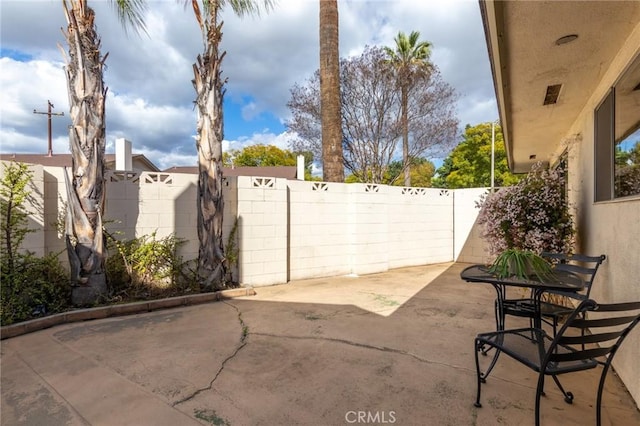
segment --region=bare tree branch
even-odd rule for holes
[[[384,49],[377,47],[367,47],[361,56],[341,60],[341,92],[344,160],[345,168],[363,182],[381,183],[390,179],[394,180],[396,176],[388,176],[390,164],[402,154],[399,146],[402,135],[401,100],[391,65],[385,58]],[[409,158],[418,158],[447,151],[456,143],[458,121],[455,114],[456,93],[453,88],[443,80],[437,68],[432,66],[428,73],[414,77],[412,90],[408,98]],[[317,73],[304,84],[296,84],[291,90],[291,97],[287,105],[293,116],[286,124],[288,129],[297,136],[290,144],[290,149],[311,151],[318,162],[321,158],[319,73]],[[404,174],[406,166],[399,171]]]

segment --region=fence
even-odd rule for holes
[[[242,284],[255,286],[276,284],[299,279],[350,274],[369,274],[401,267],[453,261],[482,262],[488,259],[475,222],[478,212],[475,204],[486,188],[451,190],[397,187],[369,184],[351,184],[299,181],[264,177],[230,177],[225,179],[224,192],[225,203],[223,236],[225,243],[237,218],[239,256],[237,273]],[[198,249],[196,202],[198,176],[190,174],[145,172],[108,172],[107,177],[107,204],[104,216],[107,230],[125,239],[155,233],[159,237],[173,234],[186,241],[179,253],[186,259],[197,258]],[[63,168],[34,166],[34,202],[30,209],[30,227],[39,231],[28,235],[24,247],[39,254],[64,250],[64,240],[60,228],[54,224],[60,221],[66,205]]]

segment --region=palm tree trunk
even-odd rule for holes
[[[404,180],[404,186],[409,187],[411,186],[410,168],[409,160],[409,156],[408,115],[408,95],[406,87],[402,87],[401,92],[401,119],[402,123],[403,151],[403,158]]]
[[[319,0],[320,63],[321,108],[323,167],[323,180],[331,182],[344,182],[344,174],[340,91],[339,58],[339,25],[337,0]]]
[[[227,263],[224,253],[222,234],[223,212],[224,203],[222,189],[223,180],[222,171],[223,110],[224,82],[221,77],[221,64],[224,54],[220,55],[218,47],[222,34],[221,30],[222,24],[217,23],[218,8],[213,6],[209,18],[209,30],[206,35],[205,52],[197,57],[197,63],[193,66],[195,78],[193,82],[197,94],[196,103],[198,113],[197,130],[197,142],[199,175],[197,204],[199,249],[198,262],[198,277],[201,285],[218,289],[224,288],[227,268]]]
[[[69,25],[65,34],[69,48],[65,71],[67,79],[70,107],[71,126],[69,131],[70,145],[72,156],[72,178],[69,179],[65,168],[65,181],[67,185],[68,205],[66,225],[66,239],[73,287],[72,294],[72,302],[77,305],[91,304],[107,294],[106,277],[104,267],[106,255],[102,230],[102,215],[104,211],[105,189],[104,169],[105,135],[104,109],[107,89],[103,81],[103,69],[104,59],[100,52],[100,41],[95,29],[94,21],[95,17],[94,11],[86,5],[86,1],[71,0],[69,4],[63,0],[64,11]]]

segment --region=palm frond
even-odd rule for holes
[[[116,10],[118,17],[126,32],[131,27],[137,34],[141,30],[147,34],[146,27],[144,20],[144,15],[147,9],[145,0],[112,0],[112,4],[115,3]]]

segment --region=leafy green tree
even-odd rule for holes
[[[275,146],[258,144],[247,146],[240,150],[232,150],[224,154],[225,166],[288,166],[296,166],[296,154],[288,150],[283,150]]]
[[[431,187],[433,177],[435,173],[435,165],[429,160],[422,158],[412,158],[410,162],[411,166],[411,181],[413,187]],[[380,183],[395,186],[404,186],[404,180],[402,179],[404,166],[402,161],[394,161],[389,164]],[[350,174],[345,180],[346,183],[359,183],[370,182],[370,180],[362,180],[357,174]]]
[[[433,178],[435,173],[435,165],[430,161],[424,158],[412,158],[410,162],[410,177],[412,187],[431,187]],[[385,174],[385,178],[388,179],[385,183],[395,186],[404,186],[404,180],[399,178],[401,177],[403,168],[403,163],[400,161],[394,161],[389,166],[387,173]]]
[[[491,155],[492,123],[483,123],[475,126],[467,125],[464,133],[463,140],[444,161],[442,166],[436,172],[437,176],[433,180],[433,187],[450,188],[460,188],[487,187],[491,185]],[[494,181],[496,187],[513,185],[521,179],[522,175],[516,175],[510,172],[508,166],[502,131],[500,126],[496,124],[495,129],[494,169]]]
[[[260,144],[247,146],[241,149],[233,149],[223,153],[223,164],[225,167],[240,166],[262,167],[269,166],[296,166],[298,154],[304,156],[305,172],[305,180],[322,180],[316,179],[312,176],[312,166],[314,157],[312,152],[308,151],[295,152],[288,150],[284,150],[272,145],[263,145]]]
[[[617,144],[615,151],[615,173],[614,188],[616,197],[621,197],[633,195],[640,193],[640,139],[629,149],[623,149]],[[638,137],[640,137],[640,131],[637,131]]]

